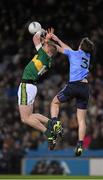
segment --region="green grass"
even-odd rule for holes
[[[81,180],[87,179],[91,179],[95,180],[96,178],[96,180],[101,179],[103,180],[103,176],[66,176],[58,175],[60,176],[56,175],[58,176],[54,175],[55,176],[51,175],[46,175],[48,176],[44,175],[32,175],[28,176],[16,175],[0,175],[0,180],[5,180],[9,179],[14,180],[18,179],[23,180],[24,179],[28,180],[35,179],[33,180],[37,179],[36,180],[46,179],[44,180],[48,179],[49,180],[50,179],[55,180],[60,179],[61,180],[70,179],[68,180],[72,179],[76,179],[74,180],[79,179],[83,179]]]

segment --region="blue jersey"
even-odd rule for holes
[[[65,49],[64,52],[64,54],[68,56],[68,58],[70,65],[69,81],[71,82],[73,81],[77,81],[82,80],[88,76],[89,71],[90,57],[90,53],[87,53],[80,49],[76,51],[75,51],[71,49]]]

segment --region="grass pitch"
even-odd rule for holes
[[[66,176],[58,175],[60,176],[56,175],[48,175],[50,176],[46,175],[32,175],[28,176],[27,174],[27,176],[17,175],[0,175],[0,180],[9,180],[7,179],[12,180],[25,180],[23,179],[28,180],[33,180],[31,179],[38,180],[43,180],[41,179],[46,180],[50,180],[48,179],[53,180],[59,180],[57,179],[62,180],[68,179],[71,180],[75,179],[74,180],[80,179],[81,180],[81,179],[84,180],[86,179],[91,180],[91,179],[96,180],[102,179],[103,180],[103,176]]]

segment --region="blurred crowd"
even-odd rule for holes
[[[37,162],[34,166],[31,172],[31,174],[37,174],[41,175],[46,174],[51,175],[52,174],[56,175],[60,174],[58,175],[63,174],[67,174],[66,169],[65,171],[64,163],[54,160],[50,161],[42,160],[38,161]]]
[[[28,23],[32,21],[39,21],[45,29],[51,26],[55,27],[55,33],[65,41],[70,44],[72,48],[76,49],[82,37],[89,36],[94,42],[96,46],[94,61],[91,65],[91,72],[89,78],[91,94],[87,117],[87,132],[84,143],[84,148],[97,149],[103,149],[103,64],[102,60],[103,44],[103,23],[102,18],[103,14],[102,7],[102,0],[91,1],[79,1],[75,4],[74,0],[71,1],[45,0],[45,4],[43,0],[9,0],[11,1],[3,0],[0,3],[0,68],[0,161],[5,162],[0,164],[0,172],[4,172],[8,161],[17,160],[17,168],[11,165],[10,169],[15,169],[16,173],[20,171],[19,166],[21,157],[23,157],[28,150],[32,149],[36,150],[41,147],[42,148],[45,144],[46,139],[41,133],[21,123],[17,103],[17,90],[19,85],[23,70],[26,65],[31,59],[36,52],[32,41],[32,37],[27,30]],[[58,54],[55,59],[53,68],[50,73],[46,74],[43,79],[38,85],[38,93],[35,104],[34,111],[50,117],[50,102],[56,94],[65,84],[68,78],[68,72],[69,66],[64,55],[60,55]],[[57,149],[62,149],[75,146],[77,139],[77,131],[78,127],[75,112],[76,111],[75,104],[75,99],[74,101],[61,105],[60,117],[64,126],[64,142],[59,141],[57,145]],[[7,159],[8,153],[11,155]]]

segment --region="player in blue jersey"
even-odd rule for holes
[[[58,37],[53,34],[52,37],[52,39],[58,43],[57,47],[59,52],[65,54],[68,58],[68,60],[70,64],[70,69],[69,74],[68,72],[69,77],[68,81],[64,88],[55,96],[51,104],[51,117],[53,121],[53,125],[52,129],[55,133],[55,131],[58,127],[58,125],[59,119],[58,119],[60,104],[68,101],[74,98],[76,98],[77,113],[78,127],[79,125],[78,132],[78,140],[77,145],[75,150],[75,154],[76,156],[80,156],[82,154],[83,148],[83,141],[85,136],[86,130],[86,121],[85,123],[87,109],[89,97],[89,87],[87,77],[88,77],[90,60],[92,54],[94,49],[94,45],[92,41],[91,42],[89,38],[83,38],[79,46],[78,50],[74,50],[70,47],[61,41]]]

